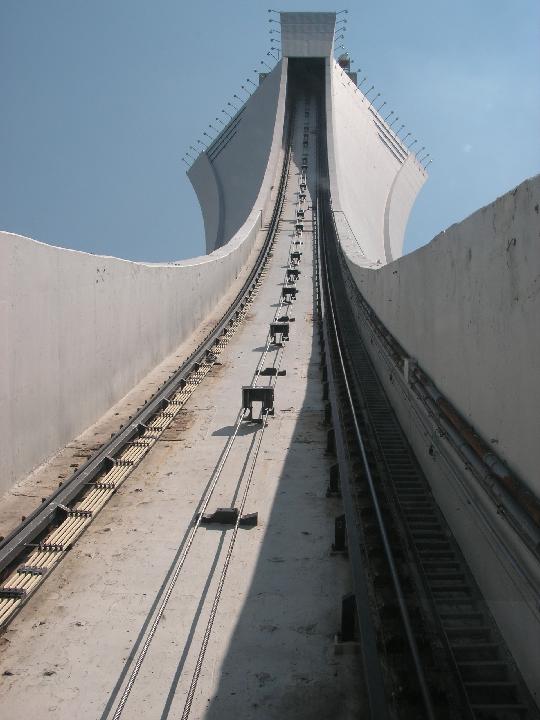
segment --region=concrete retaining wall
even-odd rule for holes
[[[431,377],[438,387],[530,488],[540,495],[540,480],[535,469],[535,448],[540,429],[537,409],[540,404],[538,361],[540,354],[540,333],[537,328],[540,309],[539,177],[529,181],[438,236],[430,244],[407,256],[388,263],[401,255],[403,236],[410,209],[426,177],[412,155],[404,155],[403,147],[391,135],[383,121],[370,110],[366,100],[332,59],[327,64],[326,91],[327,136],[332,203],[340,240],[355,278],[364,296],[390,331]]]
[[[376,271],[359,266],[349,258],[357,250],[346,236],[342,243],[353,279],[385,325],[434,380],[437,385],[538,497],[540,489],[535,457],[540,429],[538,410],[540,399],[540,334],[537,327],[540,314],[540,176],[527,181],[514,190],[438,236],[429,245]],[[536,702],[540,697],[540,679],[537,656],[540,643],[540,610],[538,603],[540,572],[537,555],[526,546],[495,502],[491,500],[460,457],[446,441],[380,343],[359,316],[359,329],[387,394],[437,500]]]
[[[354,246],[347,247],[350,268],[361,291],[381,320],[411,356],[415,358],[439,388],[496,452],[536,494],[540,496],[540,477],[537,471],[538,439],[540,435],[540,330],[540,176],[537,176],[442,233],[426,246],[378,270],[363,268],[354,260]]]
[[[381,158],[381,124],[367,118],[365,103],[360,107],[348,80],[330,61],[327,74],[327,130],[331,197],[339,239],[354,282],[385,326],[482,437],[534,493],[540,497],[536,455],[540,430],[540,329],[540,176],[533,178],[439,235],[428,245],[407,256],[399,257],[409,211],[423,180],[410,156],[401,164],[392,154]],[[384,387],[439,503],[531,692],[538,702],[540,691],[537,656],[540,639],[540,614],[538,606],[539,562],[457,456],[437,432],[403,378],[359,317],[359,328]]]
[[[213,163],[203,153],[191,177],[202,205],[207,238],[220,227],[228,242],[207,256],[165,265],[136,263],[49,246],[18,235],[0,232],[0,492],[4,491],[93,423],[195,330],[221,300],[248,261],[253,261],[252,251],[265,216],[271,213],[270,193],[281,167],[286,78],[286,61],[267,78],[245,107],[242,129]]]
[[[9,233],[0,233],[0,490],[5,490],[94,422],[188,336],[214,308],[248,260],[260,225],[257,221],[243,238],[211,255],[168,266],[154,266],[57,248]]]

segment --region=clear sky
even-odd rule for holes
[[[269,40],[268,5],[252,0],[182,2],[175,0],[1,0],[0,11],[0,228],[56,245],[139,260],[158,261],[190,257],[204,252],[202,217],[181,158],[226,104],[267,57]],[[384,100],[431,155],[430,176],[413,210],[406,237],[406,251],[421,246],[442,230],[540,170],[540,4],[537,0],[363,1],[350,4],[345,42],[355,63]],[[335,10],[328,3],[317,0],[272,7],[283,10]]]

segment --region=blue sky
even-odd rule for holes
[[[190,257],[204,252],[202,219],[181,158],[226,104],[260,65],[269,47],[268,5],[251,1],[181,3],[177,0],[47,0],[1,0],[0,19],[0,228],[56,245],[140,260],[158,261]],[[345,42],[355,63],[381,96],[431,154],[430,177],[413,209],[406,237],[406,251],[421,246],[445,228],[540,171],[540,3],[536,0],[472,0],[365,3],[350,4]],[[288,2],[276,10],[334,10],[328,3],[315,0],[309,3]]]

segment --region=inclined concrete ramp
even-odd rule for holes
[[[268,329],[278,310],[284,312],[282,290],[292,242],[299,174],[297,145],[294,150],[282,221],[262,285],[246,316],[216,365],[148,457],[137,468],[55,572],[55,582],[47,582],[36,597],[25,606],[1,639],[0,681],[5,717],[112,718],[132,669],[155,598],[178,556],[180,543],[190,528],[201,492],[218,463],[236,422],[243,385],[248,385],[260,360],[286,371],[275,383],[275,415],[268,419],[245,512],[258,514],[258,526],[240,530],[193,702],[191,718],[349,718],[361,716],[363,709],[359,655],[337,653],[333,639],[340,622],[338,597],[350,588],[348,561],[341,555],[331,555],[329,543],[341,501],[326,497],[330,459],[326,454],[326,431],[320,381],[320,350],[314,328],[312,213],[306,212],[297,300],[289,307],[290,340],[266,353]],[[202,528],[179,578],[121,717],[149,720],[181,716],[232,531],[219,525]],[[239,503],[249,469],[247,463],[261,425],[243,424],[208,510]],[[305,206],[311,205],[312,179]]]

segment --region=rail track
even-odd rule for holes
[[[279,225],[290,160],[290,149],[284,153],[284,161],[273,211],[262,248],[252,270],[231,305],[204,340],[171,376],[119,431],[70,477],[12,532],[0,542],[0,632],[6,628],[28,600],[58,565],[73,545],[135,468],[146,456],[183,407],[195,389],[207,375],[245,317],[248,306],[253,300],[264,277],[265,269]]]
[[[225,550],[220,542],[212,557],[208,558],[207,585],[214,581],[213,595],[206,602],[206,623],[195,616],[194,623],[203,625],[200,641],[193,670],[189,673],[187,688],[180,717],[185,720],[190,716],[209,641],[216,618],[236,543],[243,519],[249,518],[247,522],[255,521],[253,517],[244,514],[250,489],[255,478],[257,463],[267,425],[273,411],[264,394],[254,396],[254,402],[261,402],[260,414],[254,418],[247,398],[239,410],[220,458],[199,500],[193,522],[178,551],[177,559],[155,601],[151,613],[146,619],[142,632],[125,665],[103,712],[100,720],[119,720],[128,708],[131,695],[174,589],[197,538],[197,533],[205,519],[215,520],[221,527],[230,524],[230,536]],[[299,278],[303,244],[304,209],[301,209],[302,220],[294,219],[287,255],[289,262],[285,269],[280,295],[276,298],[275,309],[251,382],[243,391],[257,390],[273,391],[282,373],[281,367],[291,326],[295,319],[291,314],[298,289],[297,282]],[[236,443],[240,429],[246,421],[256,425],[249,445],[237,449],[242,461],[242,468],[232,494],[230,512],[234,503],[239,500],[232,519],[225,516],[221,507],[211,516],[205,514],[218,489],[222,474],[229,458],[236,451]],[[191,650],[191,639],[182,648],[180,669],[164,701],[162,720],[169,717],[181,676],[186,674],[184,667],[185,658]],[[284,221],[282,215],[285,196],[291,180],[288,170],[290,162],[292,139],[287,150],[286,173],[278,201],[279,213],[273,235]],[[304,199],[301,204],[307,207],[306,180],[304,167],[298,179],[299,191],[304,187]],[[294,125],[296,113],[290,111],[291,132]]]
[[[336,457],[326,494],[342,498],[344,515],[337,517],[333,551],[349,557],[353,592],[343,599],[340,644],[350,643],[361,650],[370,717],[379,720],[423,718],[497,720],[540,717],[463,556],[435,500],[378,379],[358,330],[362,299],[342,257],[331,208],[322,99],[314,92],[290,101],[286,151],[274,210],[259,258],[237,298],[207,338],[134,418],[0,545],[0,571],[5,577],[0,593],[0,628],[6,627],[176,417],[199,383],[205,378],[241,322],[260,285],[278,232],[287,226],[291,229],[283,282],[256,366],[218,461],[200,494],[195,513],[105,706],[100,720],[118,720],[129,711],[134,691],[171,598],[200,537],[201,526],[214,522],[226,531],[200,571],[211,593],[194,615],[192,623],[199,627],[196,643],[191,636],[179,650],[179,668],[163,704],[162,720],[173,712],[184,720],[189,718],[240,531],[258,520],[246,511],[267,426],[273,412],[273,399],[294,318],[291,314],[298,288],[305,233],[313,238],[314,280],[328,436],[328,454]],[[224,469],[236,453],[239,469],[233,487],[222,485]],[[296,188],[290,170],[293,144],[302,160]],[[231,505],[207,513],[222,487]],[[293,190],[298,198],[293,219],[283,218],[287,200]],[[317,195],[310,198],[308,177],[317,178]],[[185,693],[178,699],[179,679],[184,681]],[[261,411],[254,417],[252,404],[261,402]],[[253,430],[240,440],[246,422]],[[185,665],[188,652],[193,659],[192,668]],[[318,138],[314,149],[312,133]]]
[[[344,599],[342,637],[347,642],[361,636],[366,682],[372,718],[477,718],[481,720],[509,720],[540,717],[507,647],[405,437],[373,367],[359,332],[360,305],[364,302],[342,256],[328,194],[325,136],[321,131],[319,149],[320,162],[316,242],[320,338],[323,346],[325,392],[328,398],[329,451],[336,454],[337,466],[328,492],[342,494],[345,516],[336,520],[336,547],[350,554],[354,594]]]

